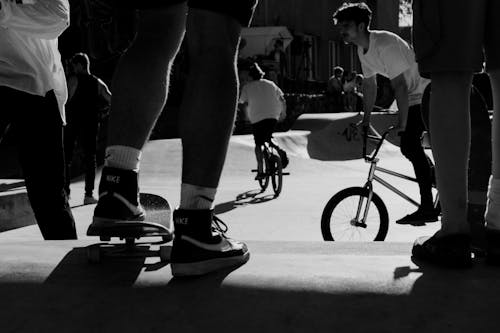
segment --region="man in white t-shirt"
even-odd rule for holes
[[[410,46],[401,38],[395,34],[387,31],[370,30],[371,10],[366,3],[345,3],[334,13],[333,18],[345,42],[352,43],[358,46],[358,55],[365,78],[363,82],[364,110],[363,125],[369,125],[370,115],[375,102],[377,89],[376,74],[382,75],[390,79],[394,92],[399,111],[398,123],[395,130],[401,138],[401,152],[413,165],[420,191],[421,201],[419,209],[396,222],[402,224],[421,224],[427,222],[437,221],[439,213],[433,206],[432,188],[433,176],[433,165],[421,146],[420,139],[425,127],[422,119],[420,106],[424,89],[430,81],[420,76],[414,53]]]
[[[264,73],[255,62],[248,71],[250,81],[243,86],[240,96],[240,102],[246,106],[246,113],[252,127],[255,143],[255,153],[257,161],[257,173],[256,180],[261,179],[265,176],[263,169],[262,152],[261,147],[266,141],[276,146],[282,158],[283,168],[288,163],[286,155],[272,140],[272,135],[278,120],[282,120],[286,114],[286,104],[283,93],[279,87],[272,81],[264,79]]]
[[[0,0],[0,98],[2,105],[0,112],[0,138],[8,126],[14,131],[27,191],[34,214],[44,239],[76,239],[76,231],[73,218],[64,189],[64,174],[63,127],[65,120],[64,105],[67,98],[66,80],[58,48],[58,36],[69,26],[69,4],[67,0],[22,0],[16,1]]]

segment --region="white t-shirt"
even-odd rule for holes
[[[251,123],[253,124],[265,119],[279,119],[283,105],[281,101],[283,97],[283,92],[274,82],[264,79],[249,82],[243,86],[240,97],[240,103],[248,103],[247,111],[247,115]]]
[[[395,34],[387,31],[382,31],[372,30],[370,33],[369,48],[365,54],[362,47],[358,47],[358,54],[363,73],[366,78],[371,77],[377,74],[383,75],[391,80],[403,73],[408,87],[409,97],[409,106],[420,104],[424,90],[430,80],[421,77],[418,71],[418,66],[415,60],[415,55],[412,49],[402,38]]]
[[[64,106],[67,99],[67,89],[65,75],[58,47],[58,37],[69,25],[69,0],[24,0],[19,3],[6,0],[0,0],[0,86],[6,86],[35,95],[45,96],[48,91],[53,90],[57,98],[62,120],[65,122]]]

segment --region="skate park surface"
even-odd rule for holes
[[[323,242],[320,229],[321,213],[328,199],[342,188],[364,185],[369,167],[361,157],[360,132],[350,125],[361,118],[352,114],[313,114],[300,116],[291,131],[276,134],[275,138],[288,153],[290,160],[281,195],[275,199],[270,189],[261,194],[250,170],[254,168],[253,139],[250,135],[233,136],[216,201],[216,213],[229,227],[228,236],[247,242],[251,253],[250,261],[238,269],[190,279],[172,278],[168,263],[161,263],[158,258],[142,258],[126,260],[111,260],[95,264],[88,264],[85,247],[100,240],[85,236],[95,205],[82,206],[84,181],[79,177],[73,182],[71,203],[77,226],[79,241],[42,241],[37,226],[29,223],[25,213],[20,227],[0,233],[0,296],[2,332],[89,331],[225,331],[323,331],[432,332],[445,330],[450,332],[491,331],[500,304],[499,269],[488,266],[479,257],[470,270],[452,270],[417,264],[410,259],[412,242],[419,236],[433,234],[439,227],[439,222],[422,226],[396,225],[395,220],[414,211],[415,207],[378,184],[374,186],[389,210],[389,231],[385,242]],[[180,199],[181,145],[178,139],[150,141],[144,152],[140,180],[141,191],[163,195],[175,207]],[[379,155],[381,166],[413,176],[411,164],[403,158],[397,146],[389,142],[384,145]],[[21,181],[1,180],[4,196],[25,196]],[[391,183],[418,201],[417,184],[387,176]],[[394,120],[394,114],[377,117],[374,126],[381,130]]]

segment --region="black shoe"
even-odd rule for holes
[[[488,263],[493,265],[500,266],[500,231],[486,228],[486,259]]]
[[[175,237],[173,243],[171,255],[171,266],[173,276],[197,276],[232,267],[236,267],[245,264],[249,259],[249,252],[247,247],[244,243],[236,241],[226,237],[227,226],[219,219],[213,215],[213,210],[183,210],[179,209],[174,211],[173,219],[174,217]]]
[[[144,210],[139,202],[138,173],[130,170],[126,170],[104,167],[102,172],[101,181],[99,187],[99,199],[96,207],[94,211],[92,226],[96,228],[110,226],[117,223],[134,221],[143,221],[145,216]]]
[[[470,267],[472,264],[471,239],[469,235],[465,234],[456,234],[439,237],[435,235],[431,237],[421,237],[416,240],[413,245],[412,252],[413,259],[430,263],[445,267],[462,268]]]
[[[413,213],[406,216],[396,221],[397,224],[423,225],[427,222],[433,222],[438,221],[439,211],[433,208],[431,209],[423,209],[419,208],[418,210]]]

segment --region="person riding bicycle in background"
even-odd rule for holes
[[[239,102],[244,105],[248,119],[252,125],[252,129],[255,142],[255,154],[257,161],[257,173],[256,180],[264,178],[262,152],[261,147],[265,142],[269,142],[274,145],[279,152],[283,168],[287,166],[288,160],[286,154],[276,143],[272,141],[272,135],[278,120],[283,120],[286,115],[286,103],[282,90],[273,82],[264,78],[265,72],[254,62],[249,69],[240,71],[242,81],[248,80],[246,84],[242,87]]]
[[[424,90],[430,80],[420,77],[414,53],[410,46],[401,38],[392,32],[369,29],[372,12],[366,3],[359,3],[344,3],[333,15],[334,22],[339,27],[342,37],[346,43],[354,43],[357,47],[357,51],[364,77],[363,83],[364,117],[362,122],[364,126],[368,126],[370,121],[370,115],[375,102],[377,89],[376,74],[382,75],[390,79],[391,84],[395,91],[396,102],[399,110],[398,115],[399,121],[395,128],[396,132],[401,138],[400,148],[403,155],[412,163],[420,191],[421,201],[418,210],[398,220],[398,224],[419,224],[438,220],[439,211],[434,208],[432,192],[433,174],[433,164],[422,148],[420,139],[425,128],[421,113],[421,102]]]

